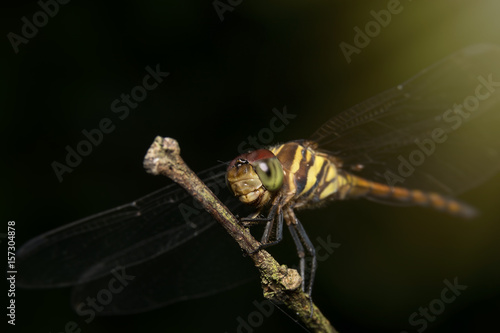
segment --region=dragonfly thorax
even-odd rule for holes
[[[261,149],[237,156],[229,165],[226,175],[226,181],[229,188],[240,201],[246,204],[261,207],[270,201],[274,193],[280,189],[283,183],[283,170],[280,162],[271,151],[264,149]]]

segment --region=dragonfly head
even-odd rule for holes
[[[281,163],[275,155],[270,151],[266,149],[259,149],[257,150],[243,154],[237,157],[229,164],[226,175],[226,182],[229,188],[233,193],[243,203],[260,207],[266,204],[277,191],[282,187],[283,181],[283,169]]]

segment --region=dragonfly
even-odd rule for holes
[[[250,213],[240,221],[246,226],[266,224],[261,239],[262,248],[275,244],[282,239],[283,226],[287,225],[298,250],[303,289],[311,293],[316,267],[314,248],[296,214],[300,209],[317,208],[334,201],[363,198],[386,204],[429,207],[462,218],[473,218],[477,213],[474,208],[456,199],[457,195],[481,184],[500,171],[500,46],[480,44],[467,47],[430,66],[408,80],[342,112],[336,114],[307,139],[293,141],[242,154],[227,164],[219,164],[198,174],[231,211]],[[128,279],[112,301],[100,310],[101,315],[138,313],[181,301],[211,295],[237,286],[256,275],[248,260],[244,260],[236,245],[217,225],[216,221],[207,213],[181,188],[172,184],[132,202],[82,219],[38,236],[24,244],[17,253],[19,286],[27,288],[73,287],[72,303],[78,313],[84,313],[88,295],[97,295],[113,281]]]

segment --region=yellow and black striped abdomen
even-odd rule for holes
[[[408,189],[400,187],[392,187],[388,185],[367,180],[342,171],[342,178],[345,178],[345,186],[339,189],[338,193],[339,199],[345,199],[361,197],[365,197],[386,203],[404,203],[412,205],[432,207],[433,208],[451,214],[467,218],[474,217],[477,213],[475,209],[452,198],[447,197],[437,193],[431,192],[425,192],[420,190]]]
[[[282,164],[285,175],[283,188],[284,194],[290,198],[290,204],[296,208],[314,206],[328,200],[342,200],[363,197],[386,203],[403,203],[411,205],[428,206],[455,215],[466,217],[471,217],[476,214],[475,210],[471,207],[458,201],[433,192],[426,192],[398,187],[392,187],[388,185],[367,180],[349,173],[340,168],[340,162],[335,157],[322,152],[315,151],[315,143],[306,141],[294,141],[270,148]]]
[[[338,177],[337,169],[333,157],[325,154],[316,152],[312,143],[299,141],[295,142],[290,142],[270,149],[278,158],[282,164],[285,174],[284,187],[284,191],[291,196],[293,195],[293,206],[297,208],[316,204],[330,197],[337,192],[339,185],[343,184],[342,179]]]

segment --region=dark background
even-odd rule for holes
[[[355,26],[363,27],[372,18],[369,11],[386,9],[388,1],[287,1],[244,1],[220,20],[211,1],[134,1],[115,4],[75,1],[60,6],[58,13],[15,53],[6,36],[10,31],[20,35],[23,15],[31,19],[40,8],[36,2],[19,2],[0,11],[2,32],[1,119],[3,149],[1,194],[3,231],[8,220],[15,220],[18,245],[43,232],[94,213],[133,200],[168,183],[164,178],[147,175],[142,168],[142,158],[156,135],[171,136],[179,140],[185,160],[196,172],[236,156],[238,144],[269,125],[274,107],[298,116],[275,138],[276,142],[305,138],[332,115],[401,82],[448,54],[468,45],[481,42],[500,43],[499,2],[495,1],[401,1],[402,10],[348,65],[338,45],[343,41],[352,44]],[[319,266],[313,299],[340,332],[415,332],[407,317],[440,295],[444,279],[457,280],[469,287],[428,326],[426,332],[481,332],[496,326],[500,305],[500,209],[498,202],[500,180],[500,176],[459,197],[482,211],[482,215],[471,222],[455,219],[430,210],[384,206],[364,201],[336,203],[319,210],[299,214],[312,239],[329,237],[341,246]],[[245,318],[256,309],[251,301],[263,299],[257,282],[211,297],[182,303],[134,316],[98,318],[88,325],[69,308],[70,290],[17,291],[17,332],[62,332],[67,321],[76,321],[83,332],[236,332],[238,315]],[[104,117],[112,118],[116,127],[60,184],[51,167],[52,161],[64,162],[66,145],[73,147],[84,138],[80,131],[94,129]],[[122,121],[110,109],[111,102],[143,81],[146,67],[158,65],[171,75]],[[277,310],[254,332],[303,331],[300,327]],[[275,251],[293,252],[293,245],[286,243]]]

